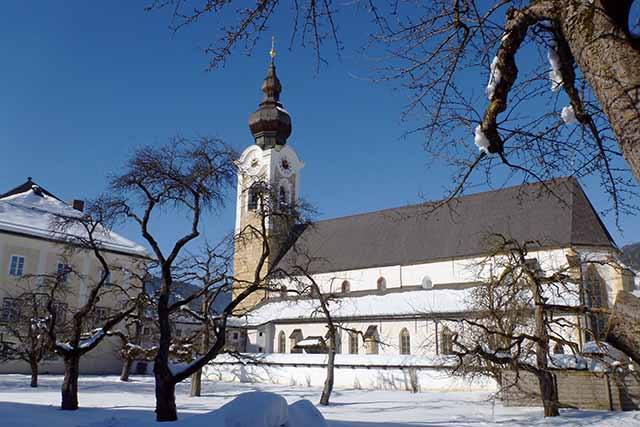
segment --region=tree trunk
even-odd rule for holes
[[[31,379],[30,386],[34,388],[38,387],[38,369],[39,369],[37,361],[32,360],[30,361]]]
[[[70,355],[64,355],[64,361],[65,369],[64,374],[64,378],[62,386],[62,399],[61,410],[78,410],[78,388],[79,366],[80,356],[74,352]]]
[[[536,355],[537,369],[536,374],[538,378],[541,398],[543,404],[545,417],[554,417],[559,415],[559,407],[557,387],[553,374],[548,369],[549,343],[550,342],[547,327],[548,327],[543,306],[544,302],[542,295],[541,284],[536,280],[533,287],[533,295],[535,306],[534,312],[535,328],[535,336],[539,339],[536,343]]]
[[[133,362],[133,359],[129,357],[125,357],[123,361],[123,365],[121,373],[120,380],[124,382],[129,381],[129,378]]]
[[[169,367],[169,359],[171,339],[171,329],[168,306],[169,300],[168,296],[171,288],[171,272],[166,266],[167,272],[163,267],[163,284],[158,301],[158,321],[160,332],[159,346],[154,361],[155,390],[156,400],[156,419],[160,422],[177,420],[177,411],[175,401],[175,384],[174,379]]]
[[[327,365],[327,372],[325,381],[323,389],[320,400],[320,404],[325,406],[329,405],[330,399],[334,384],[334,367],[336,348],[335,328],[332,322],[330,322],[329,331],[329,351]]]
[[[559,406],[557,390],[557,385],[553,374],[548,371],[541,371],[537,374],[544,411],[544,417],[554,417],[559,415]]]
[[[621,151],[637,181],[640,182],[640,71],[640,51],[627,36],[621,27],[621,23],[616,24],[606,11],[606,4],[617,2],[596,0],[593,5],[588,2],[566,1],[560,8],[563,33],[572,53],[609,120]]]
[[[329,405],[331,393],[332,393],[334,382],[334,370],[335,350],[330,350],[327,365],[327,372],[322,393],[321,395],[320,404],[325,406]]]
[[[197,371],[191,376],[191,387],[190,396],[193,397],[200,397],[201,395],[201,387],[202,369],[201,369]]]
[[[157,357],[154,365],[155,383],[156,407],[156,418],[158,422],[169,421],[173,421],[177,420],[177,411],[175,401],[175,384],[167,366],[158,361],[158,357]]]

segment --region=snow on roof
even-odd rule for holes
[[[8,196],[0,199],[0,231],[6,231],[62,241],[66,241],[70,238],[86,236],[86,233],[80,225],[73,226],[63,233],[52,230],[52,222],[56,216],[75,217],[80,218],[82,213],[61,201],[47,194],[31,190]],[[141,256],[148,256],[148,253],[144,247],[109,230],[104,229],[100,237],[104,249]]]
[[[300,348],[310,347],[325,346],[325,344],[324,340],[320,337],[308,337],[296,343],[295,347]]]
[[[361,318],[387,316],[416,316],[434,314],[458,313],[467,311],[471,308],[469,304],[473,301],[472,293],[474,288],[470,286],[462,289],[443,288],[421,289],[361,296],[347,296],[330,299],[328,303],[333,319],[350,318]],[[286,299],[268,300],[239,318],[233,318],[231,324],[235,326],[256,326],[275,321],[295,321],[311,319],[324,319],[316,299],[304,299]],[[547,288],[544,295],[555,304],[573,306],[579,305],[579,298],[577,294],[564,289]]]
[[[436,289],[396,292],[379,295],[370,295],[354,297],[343,297],[329,301],[329,309],[332,314],[333,318],[405,315],[454,312],[459,312],[465,309],[467,297],[470,289],[440,289]],[[318,309],[318,301],[311,299],[301,299],[297,300],[278,300],[266,302],[239,319],[244,326],[254,326],[277,320],[294,320],[314,318],[322,318],[322,314]]]

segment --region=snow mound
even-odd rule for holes
[[[317,408],[309,400],[303,399],[291,404],[288,409],[288,419],[284,426],[285,427],[327,427],[327,422]]]
[[[309,400],[301,400],[289,406],[283,397],[274,393],[256,391],[241,394],[217,410],[204,414],[191,417],[178,424],[183,427],[322,427],[327,427],[325,419]]]

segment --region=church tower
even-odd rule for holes
[[[250,236],[246,228],[252,225],[258,228],[261,222],[259,204],[258,189],[268,188],[274,199],[272,203],[284,209],[296,203],[299,193],[299,173],[304,164],[286,142],[292,131],[291,118],[280,102],[281,84],[276,74],[275,59],[275,51],[273,46],[270,53],[271,60],[266,76],[262,85],[263,99],[258,108],[249,118],[249,126],[255,142],[242,153],[237,163],[238,167],[235,234],[243,237],[236,240],[234,251],[234,274],[238,280],[252,282],[256,268],[262,253],[262,239]],[[290,233],[290,222],[278,217],[269,217],[267,225],[270,254],[265,268],[270,268],[271,264],[278,255]],[[239,311],[250,309],[266,297],[266,291],[262,290],[254,293],[241,304]],[[238,295],[243,289],[242,285],[234,285],[233,296]]]

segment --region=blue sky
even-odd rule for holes
[[[13,187],[29,176],[64,199],[95,197],[104,189],[107,175],[117,171],[133,150],[142,144],[162,144],[175,134],[217,136],[241,150],[253,142],[246,122],[261,100],[260,86],[268,64],[269,40],[264,40],[251,57],[237,51],[223,69],[205,72],[208,60],[200,50],[215,31],[205,23],[174,35],[168,28],[170,21],[168,14],[144,12],[145,1],[119,1],[103,2],[64,1],[5,2],[0,16],[2,64],[0,71],[0,190]],[[350,48],[360,46],[366,39],[356,17],[343,33],[348,47],[340,61],[327,50],[329,62],[317,75],[311,50],[297,48],[290,52],[281,46],[277,60],[278,73],[284,87],[281,100],[293,118],[293,133],[289,141],[306,163],[301,179],[303,195],[320,211],[320,219],[419,202],[422,196],[437,200],[451,184],[446,166],[430,163],[421,146],[421,136],[401,137],[413,124],[401,121],[401,112],[407,101],[405,92],[368,81],[369,61]],[[212,240],[233,229],[234,201],[218,215],[206,218],[205,233]],[[635,218],[622,218],[623,234],[616,229],[612,215],[603,218],[619,245],[639,240],[640,224]],[[180,221],[164,216],[154,226],[160,231],[162,245],[167,245],[180,228]],[[584,182],[586,192],[599,211],[609,207],[595,180]],[[132,227],[121,230],[128,237],[140,240]],[[283,23],[276,20],[272,29],[275,34]]]

